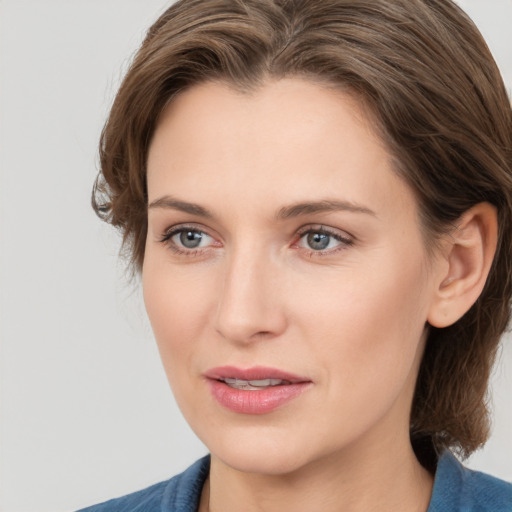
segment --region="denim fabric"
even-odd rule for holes
[[[207,456],[197,461],[184,472],[166,481],[159,483],[140,491],[87,508],[83,509],[77,512],[197,512],[202,488],[209,471],[210,457]]]
[[[441,456],[437,467],[432,498],[427,512],[512,512],[512,484],[506,482],[485,474],[464,468],[448,450]],[[104,503],[83,509],[77,512],[197,512],[201,491],[209,470],[210,458],[206,456],[196,462],[184,472],[170,479],[129,495],[108,501]]]
[[[512,512],[512,484],[483,473],[470,470],[464,467],[450,452],[446,451],[439,460],[435,478],[433,493],[429,507],[427,512]]]

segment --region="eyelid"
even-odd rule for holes
[[[209,249],[212,247],[218,247],[222,245],[213,234],[209,233],[209,230],[202,226],[192,223],[186,223],[180,224],[173,225],[165,229],[163,234],[158,237],[158,242],[162,243],[175,252],[179,254],[185,254],[189,255],[198,253]],[[203,234],[211,238],[215,242],[205,247],[193,248],[188,248],[178,245],[171,240],[174,236],[185,231],[192,231]]]
[[[308,233],[314,232],[315,233],[323,233],[331,236],[342,241],[349,242],[353,242],[355,239],[355,237],[346,231],[335,228],[330,227],[322,224],[311,224],[313,225],[302,226],[297,232],[298,236],[301,237]]]
[[[341,250],[345,249],[349,246],[353,245],[356,238],[345,231],[319,224],[314,225],[302,226],[297,232],[297,236],[292,246],[307,252],[309,256],[324,256],[331,255]],[[312,233],[321,233],[331,237],[341,243],[334,248],[323,250],[319,250],[309,249],[305,247],[301,247],[298,245],[301,239],[306,235]]]
[[[163,230],[162,235],[158,238],[162,239],[173,235],[179,232],[187,230],[199,232],[203,233],[213,238],[216,238],[216,236],[212,234],[210,229],[201,224],[193,222],[185,222],[171,225],[167,227]]]

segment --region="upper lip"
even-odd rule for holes
[[[244,369],[231,366],[222,366],[213,368],[204,373],[205,377],[215,380],[220,380],[228,378],[232,378],[249,381],[253,380],[276,379],[287,381],[291,383],[312,382],[309,378],[297,375],[278,369],[269,367],[257,366]]]

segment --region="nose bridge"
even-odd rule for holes
[[[226,258],[225,266],[217,310],[217,330],[224,338],[236,342],[248,342],[262,336],[269,337],[278,335],[285,327],[284,312],[280,298],[278,282],[279,271],[277,263],[266,250],[247,245],[234,248]]]

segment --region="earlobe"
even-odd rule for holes
[[[454,323],[464,315],[476,301],[482,292],[490,270],[496,249],[498,228],[496,208],[488,203],[479,203],[464,213],[457,223],[456,228],[446,237],[446,245],[441,269],[427,320],[433,327],[446,327]]]

